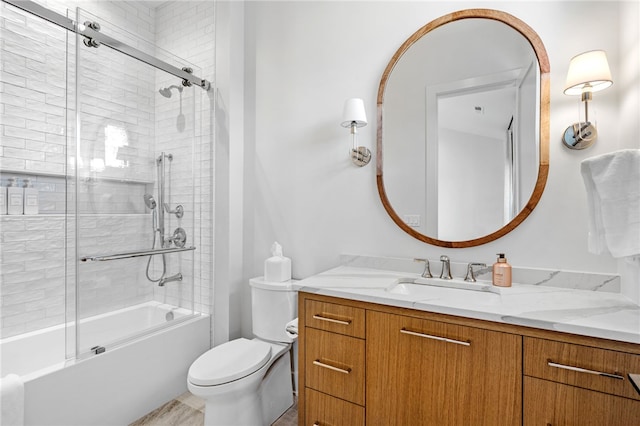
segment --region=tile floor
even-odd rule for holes
[[[189,392],[186,392],[177,398],[165,404],[132,423],[128,426],[202,426],[204,422],[204,401]],[[275,422],[273,426],[297,426],[297,404],[295,404]]]

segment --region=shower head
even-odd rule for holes
[[[174,85],[171,85],[171,86],[159,89],[159,93],[163,96],[167,98],[170,98],[172,95],[171,89],[174,88],[176,89],[181,93],[183,89],[183,87]]]
[[[148,194],[144,194],[144,200],[146,205],[149,209],[153,210],[156,208],[157,204],[153,196],[152,195],[147,193]]]

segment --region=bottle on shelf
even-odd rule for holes
[[[6,215],[7,213],[7,188],[2,186],[0,186],[0,215]]]
[[[14,178],[9,178],[9,183],[7,189],[7,214],[12,215],[22,215],[24,212],[24,193],[23,188],[18,187],[17,182],[17,178],[13,177]]]
[[[23,182],[24,200],[24,215],[35,215],[39,213],[39,202],[38,191],[31,183],[31,179],[25,178]]]

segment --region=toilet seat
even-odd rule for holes
[[[271,344],[258,340],[250,340],[243,338],[239,338],[211,349],[200,356],[191,366],[188,373],[189,382],[198,386],[215,386],[234,381],[247,376],[258,370],[266,364],[271,357]]]

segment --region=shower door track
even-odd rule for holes
[[[84,262],[91,261],[105,261],[138,257],[150,256],[155,255],[179,252],[187,251],[191,251],[197,248],[193,246],[188,247],[180,247],[159,249],[155,249],[129,252],[105,255],[93,256],[89,256],[81,257],[80,261]]]
[[[92,41],[98,42],[93,47],[97,47],[101,44],[162,70],[183,80],[183,85],[188,86],[194,84],[205,90],[209,90],[210,86],[210,82],[204,79],[201,79],[188,72],[190,69],[186,67],[182,69],[178,68],[104,34],[99,32],[99,27],[96,29],[91,28],[87,25],[76,22],[67,17],[42,6],[31,0],[1,0],[4,2],[68,30],[79,34]]]

